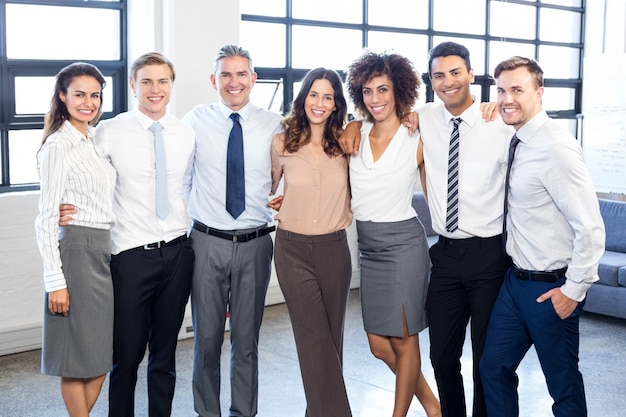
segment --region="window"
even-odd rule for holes
[[[2,103],[0,114],[0,157],[1,163],[0,192],[37,189],[39,180],[36,164],[36,154],[42,140],[43,116],[48,110],[56,74],[61,68],[73,62],[82,61],[96,65],[105,77],[107,84],[104,90],[103,117],[109,117],[126,109],[126,0],[56,0],[53,6],[44,1],[0,0],[0,99]]]
[[[410,58],[423,76],[425,84],[421,100],[432,101],[437,99],[428,84],[428,50],[443,41],[455,41],[469,47],[476,80],[471,90],[482,101],[496,100],[491,74],[497,63],[515,54],[536,58],[544,70],[546,93],[544,97],[544,107],[552,117],[559,119],[576,135],[581,111],[584,2],[580,0],[466,0],[354,0],[337,1],[275,0],[263,2],[256,0],[240,0],[241,18],[240,43],[251,52],[259,80],[268,84],[253,90],[252,99],[274,110],[286,112],[299,86],[299,82],[308,69],[320,66],[330,67],[344,74],[349,64],[366,48],[377,51],[393,50]]]

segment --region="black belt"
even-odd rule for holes
[[[272,232],[276,229],[275,226],[268,227],[267,225],[254,231],[246,233],[242,233],[236,230],[228,231],[211,228],[196,220],[194,220],[192,224],[193,229],[209,235],[232,241],[234,243],[240,243],[249,241],[268,234]]]
[[[453,239],[442,236],[439,236],[438,243],[443,246],[471,247],[475,246],[479,246],[485,243],[490,242],[494,240],[500,240],[502,235],[498,235],[484,238],[482,237],[474,237],[458,239]]]
[[[168,242],[163,241],[146,244],[142,246],[133,249],[138,249],[151,250],[158,249],[164,247],[173,246],[183,242],[188,239],[187,235],[182,235]]]
[[[536,271],[526,270],[515,267],[515,274],[516,278],[520,280],[535,281],[553,283],[560,279],[565,277],[565,274],[567,270],[567,267],[555,270],[549,271]]]

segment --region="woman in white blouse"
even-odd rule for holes
[[[419,77],[409,59],[397,54],[367,52],[349,66],[348,90],[354,106],[366,118],[361,127],[362,142],[358,154],[351,155],[349,172],[352,197],[352,209],[357,228],[361,267],[361,296],[363,320],[371,351],[376,357],[384,361],[396,376],[395,399],[393,417],[405,417],[414,395],[420,401],[428,417],[441,417],[440,406],[421,371],[419,334],[427,325],[424,307],[428,285],[429,267],[428,246],[423,226],[417,217],[411,203],[419,172],[419,138],[409,136],[408,130],[400,121],[410,112],[418,97]]]
[[[111,250],[110,226],[114,221],[112,203],[115,180],[115,170],[93,143],[93,127],[101,115],[102,90],[105,85],[104,77],[94,65],[83,63],[74,63],[62,69],[57,75],[50,110],[45,118],[43,141],[38,157],[41,190],[36,228],[38,246],[42,255],[45,295],[41,373],[61,377],[61,393],[70,417],[87,417],[98,397],[107,372],[112,368],[113,291],[109,265]],[[72,204],[79,210],[68,226],[58,227],[60,204]]]

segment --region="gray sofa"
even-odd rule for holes
[[[605,224],[606,234],[605,252],[599,266],[599,280],[591,286],[588,292],[584,310],[595,313],[622,318],[626,318],[626,202],[599,199],[600,210]]]
[[[422,223],[425,229],[425,230],[430,247],[438,240],[438,235],[434,231],[432,227],[431,218],[428,206],[423,193],[421,192],[414,192],[412,203],[413,208],[416,210],[419,219]]]
[[[605,224],[606,232],[606,240],[605,251],[599,266],[599,281],[593,284],[588,292],[584,309],[589,312],[622,318],[626,318],[626,202],[599,199],[600,210]],[[412,203],[425,229],[430,245],[434,244],[438,238],[437,234],[433,231],[428,207],[422,192],[414,192]]]

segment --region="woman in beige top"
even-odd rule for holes
[[[345,121],[347,110],[340,77],[335,71],[319,67],[307,73],[289,114],[282,122],[285,131],[275,136],[272,145],[272,194],[276,191],[280,181],[284,175],[283,195],[269,203],[272,208],[280,207],[275,247],[275,265],[279,283],[285,297],[293,328],[307,403],[308,417],[351,417],[342,371],[343,329],[352,269],[345,229],[351,222],[350,199],[347,161],[337,142]]]

